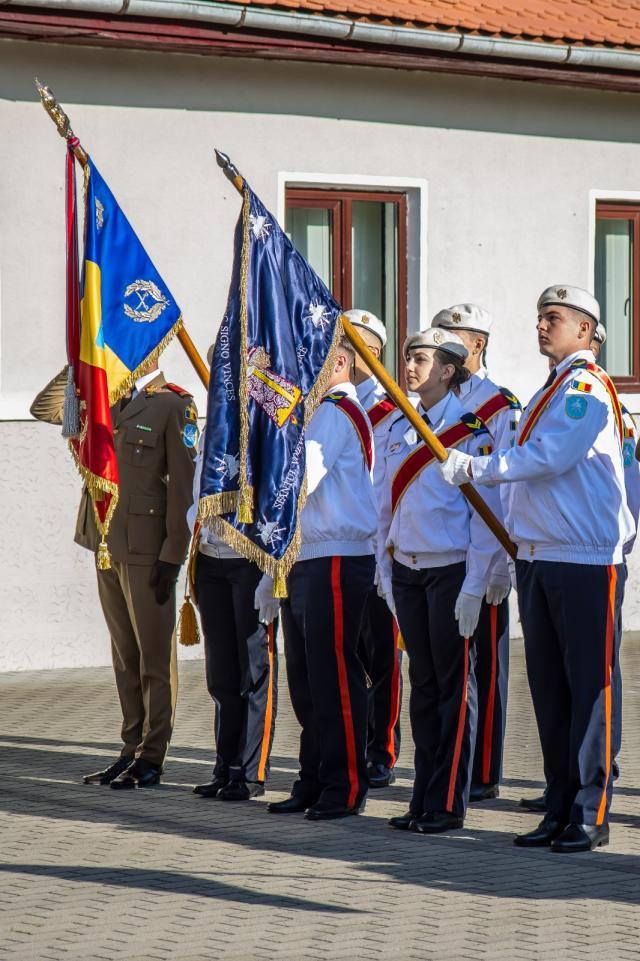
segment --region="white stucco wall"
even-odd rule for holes
[[[75,129],[127,213],[182,308],[189,331],[203,355],[214,336],[225,304],[239,197],[214,165],[213,146],[226,150],[272,211],[277,209],[278,175],[284,170],[326,175],[331,181],[397,178],[428,182],[427,214],[409,255],[426,259],[426,285],[410,292],[413,322],[425,321],[441,306],[468,299],[486,305],[496,316],[490,354],[492,373],[526,400],[547,374],[535,341],[535,302],[540,289],[556,281],[590,286],[590,192],[640,190],[639,97],[548,86],[373,69],[146,54],[0,41],[0,450],[0,537],[2,637],[0,669],[108,663],[108,640],[97,605],[91,557],[71,542],[80,485],[57,430],[25,420],[31,397],[64,362],[63,145],[36,99],[33,75],[50,84],[70,114]],[[201,410],[205,397],[177,344],[168,350],[163,366],[170,378],[194,390]],[[640,630],[640,561],[632,560],[624,626]],[[640,413],[640,398],[630,397],[626,405]]]

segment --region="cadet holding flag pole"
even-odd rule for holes
[[[609,842],[608,816],[612,794],[613,719],[617,710],[612,682],[620,627],[620,610],[626,573],[624,563],[625,546],[635,535],[635,526],[626,501],[623,457],[624,425],[616,389],[607,375],[595,362],[590,347],[599,319],[599,303],[588,291],[566,285],[547,287],[538,300],[537,332],[540,351],[556,365],[542,388],[534,395],[518,427],[514,447],[479,457],[452,450],[440,470],[448,483],[510,484],[506,521],[518,547],[516,577],[529,680],[540,737],[547,781],[546,814],[537,829],[515,838],[516,845],[524,847],[549,846],[558,853],[584,852]]]
[[[483,603],[475,639],[477,658],[475,670],[478,689],[478,724],[470,796],[470,801],[475,802],[498,796],[502,766],[507,707],[509,660],[509,605],[508,596],[511,585],[506,553],[500,552],[490,575],[486,598]],[[432,326],[455,332],[467,348],[468,354],[465,364],[470,373],[469,379],[459,387],[459,398],[465,410],[476,414],[487,426],[491,434],[494,451],[512,447],[521,411],[521,405],[511,391],[499,386],[490,378],[485,362],[492,324],[492,319],[488,311],[474,304],[464,303],[439,311],[432,320]],[[499,499],[495,505],[502,520],[503,514]]]
[[[85,777],[85,783],[111,784],[114,788],[148,787],[159,782],[172,731],[176,694],[175,645],[175,583],[189,543],[185,512],[190,502],[194,451],[197,440],[197,412],[190,393],[166,382],[158,370],[157,357],[183,325],[180,310],[91,158],[85,154],[48,90],[41,88],[43,99],[67,141],[67,337],[69,366],[38,395],[30,409],[37,419],[63,424],[75,461],[85,483],[77,521],[76,542],[97,554],[99,596],[111,638],[114,668],[123,717],[121,755],[112,765]],[[79,300],[75,218],[76,211],[72,153],[84,164],[86,191],[82,299],[78,317]]]

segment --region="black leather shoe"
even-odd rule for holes
[[[519,806],[536,813],[546,813],[546,794],[540,795],[542,796],[531,798],[521,798],[519,802]]]
[[[389,786],[395,782],[395,775],[392,769],[387,767],[381,763],[371,763],[367,765],[367,777],[370,788],[384,788]]]
[[[548,847],[565,830],[565,823],[547,818],[544,818],[539,824],[537,828],[530,832],[521,835],[517,835],[514,839],[514,845],[522,847]]]
[[[462,828],[464,823],[463,819],[448,812],[428,812],[421,817],[412,820],[408,829],[414,833],[429,834],[442,833]]]
[[[229,782],[228,777],[219,776],[215,776],[210,782],[198,785],[193,788],[193,793],[203,797],[209,798],[216,797],[221,789],[225,787]]]
[[[110,787],[117,790],[151,787],[159,784],[162,771],[161,767],[154,765],[142,758],[138,758],[134,762],[124,773],[111,782]]]
[[[83,777],[83,784],[93,784],[108,785],[117,777],[125,771],[134,761],[134,756],[121,756],[118,760],[104,770],[95,772]]]
[[[335,820],[354,815],[360,814],[364,809],[364,802],[359,806],[350,807],[335,805],[320,801],[306,810],[305,818],[312,821],[329,820]]]
[[[388,820],[388,825],[397,830],[401,830],[405,831],[409,830],[411,823],[419,816],[408,810],[405,814],[393,817]]]
[[[490,799],[497,798],[499,795],[499,784],[472,784],[470,790],[469,800],[471,803],[475,803]]]
[[[607,823],[600,826],[570,823],[564,830],[553,842],[551,846],[552,851],[558,853],[572,853],[589,851],[609,843],[609,827]]]
[[[264,795],[265,791],[263,782],[251,782],[236,780],[230,780],[228,784],[220,789],[218,793],[218,798],[224,801],[245,801],[255,797]]]
[[[285,814],[302,813],[312,806],[313,802],[297,796],[291,796],[283,801],[275,802],[270,802],[267,806],[268,813],[279,814]]]

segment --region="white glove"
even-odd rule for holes
[[[465,483],[469,483],[472,479],[468,472],[468,466],[472,459],[471,456],[455,449],[448,449],[448,459],[444,462],[438,464],[438,468],[444,481],[452,485],[459,486]]]
[[[508,560],[508,567],[512,588],[517,591],[517,587],[516,568],[515,563],[510,557]]]
[[[471,638],[474,633],[478,623],[483,598],[460,592],[455,605],[455,616],[458,621],[460,635],[464,638]]]
[[[259,621],[267,625],[271,623],[278,615],[280,604],[280,599],[273,598],[273,578],[264,573],[256,589],[254,599],[254,607],[259,613]]]
[[[510,578],[501,578],[489,582],[486,593],[486,600],[489,605],[500,605],[504,599],[508,596],[510,590],[511,584]]]

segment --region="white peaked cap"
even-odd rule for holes
[[[451,329],[461,329],[470,330],[489,335],[493,322],[492,318],[488,311],[477,305],[469,303],[464,303],[441,310],[433,318],[430,326]]]
[[[600,305],[594,296],[586,290],[578,287],[560,284],[549,287],[540,295],[537,306],[538,310],[546,306],[556,305],[565,306],[585,313],[598,324],[600,320]]]
[[[405,341],[403,348],[404,355],[410,350],[420,348],[429,348],[438,349],[448,353],[464,363],[468,356],[468,352],[461,339],[454,333],[447,329],[441,329],[433,327],[408,336]]]
[[[385,326],[381,320],[372,312],[361,309],[351,309],[344,312],[344,316],[348,319],[353,326],[360,327],[371,331],[381,342],[383,349],[387,342],[387,334]]]

